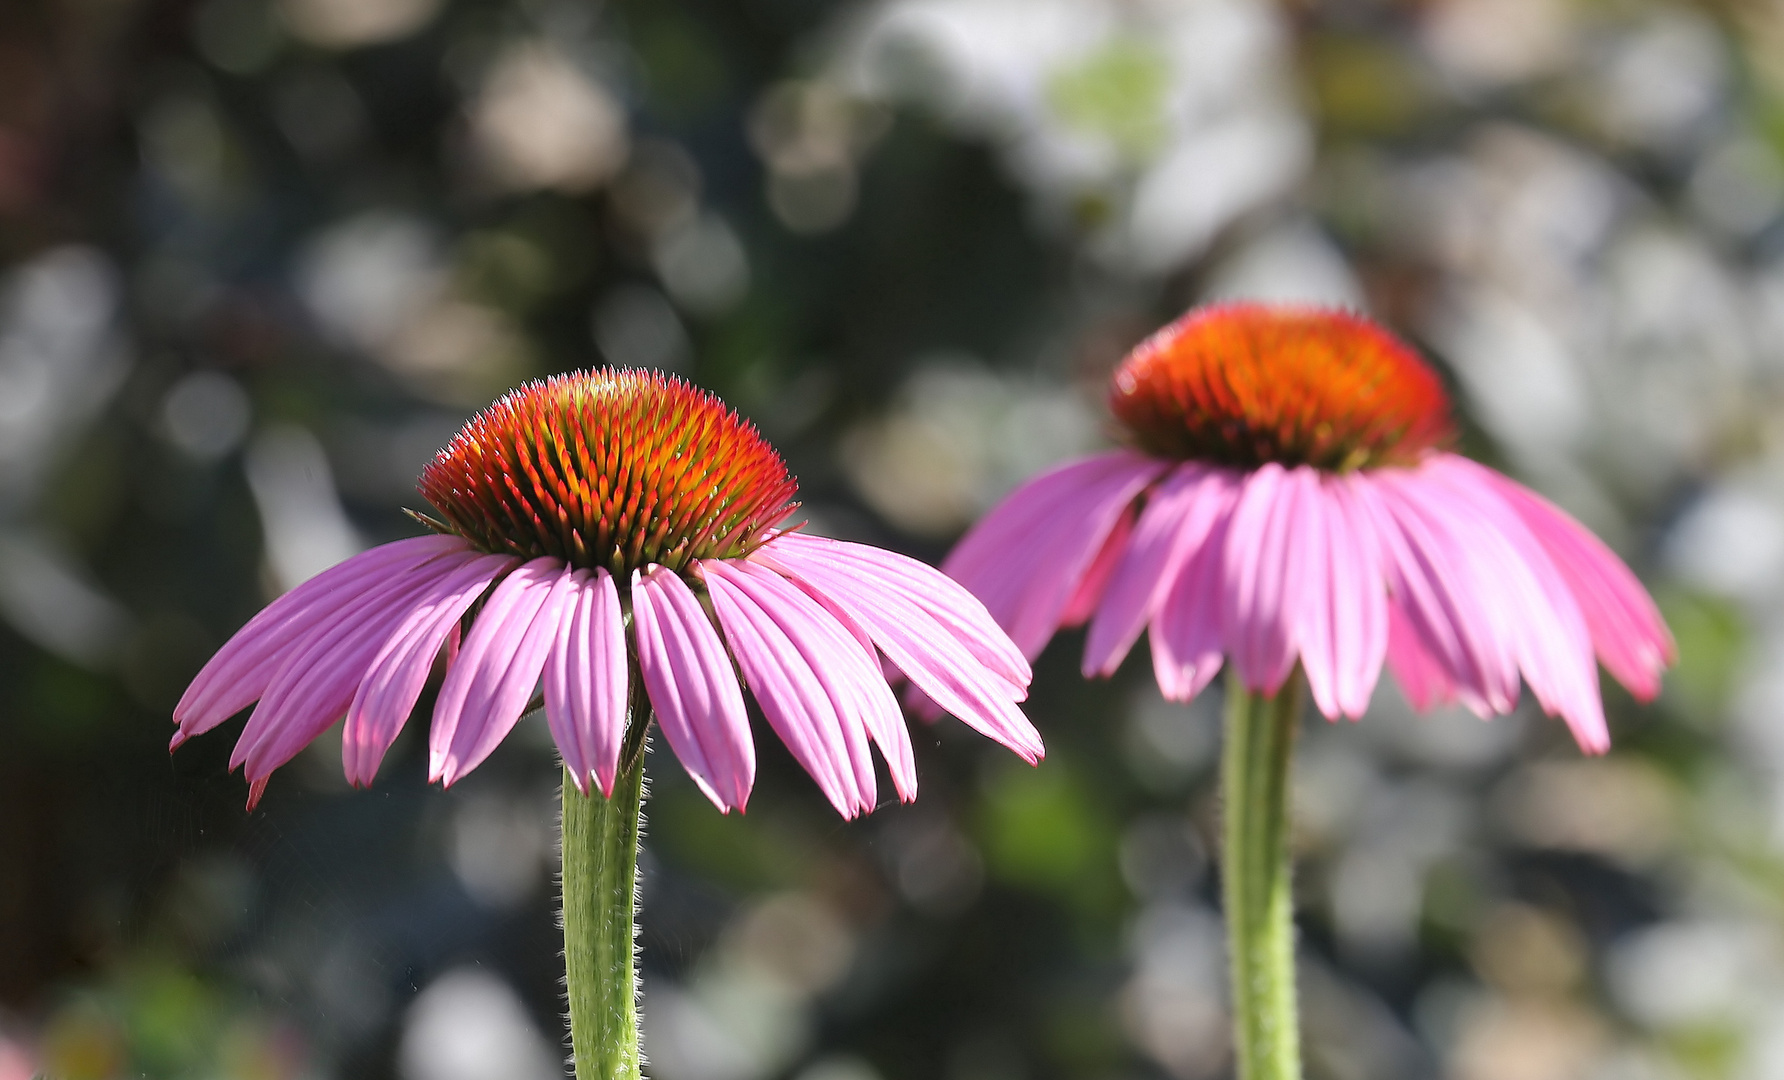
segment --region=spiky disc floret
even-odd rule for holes
[[[1339,471],[1378,465],[1408,464],[1453,438],[1447,394],[1435,373],[1407,345],[1360,316],[1334,310],[1242,303],[1199,309],[1163,329],[1137,348],[1116,372],[1111,388],[1111,409],[1142,450],[1161,457],[1210,460],[1246,468],[1273,461]]]
[[[566,374],[516,389],[471,420],[423,472],[418,489],[442,513],[445,527],[487,552],[556,557],[583,568],[604,567],[624,580],[631,569],[653,562],[679,571],[692,559],[737,557],[749,553],[792,508],[796,485],[781,458],[756,430],[714,396],[673,377],[651,372],[622,370]]]

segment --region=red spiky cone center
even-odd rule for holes
[[[793,509],[796,484],[779,455],[755,430],[714,396],[671,376],[623,370],[564,375],[516,389],[471,420],[423,472],[418,487],[445,519],[440,524],[487,552],[556,557],[586,568],[604,567],[624,579],[631,569],[655,562],[679,571],[692,559],[737,557],[748,553]]]
[[[1111,411],[1141,450],[1164,458],[1209,460],[1246,469],[1272,462],[1341,471],[1372,466],[1408,464],[1453,438],[1448,397],[1439,378],[1412,349],[1373,322],[1343,311],[1237,302],[1190,312],[1137,347],[1114,374],[1110,397]]]

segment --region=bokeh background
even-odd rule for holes
[[[552,749],[534,720],[453,791],[429,790],[414,724],[369,792],[347,789],[328,737],[279,774],[254,814],[226,764],[235,725],[167,755],[170,705],[210,651],[271,596],[364,546],[409,534],[415,473],[467,415],[519,380],[599,363],[668,368],[724,395],[787,453],[814,529],[938,559],[963,527],[1026,474],[1108,440],[1099,388],[1127,346],[1192,303],[1236,295],[1343,303],[1373,312],[1423,347],[1456,392],[1468,451],[1547,493],[1602,533],[1652,584],[1680,641],[1680,664],[1650,707],[1606,686],[1617,749],[1589,761],[1544,717],[1413,716],[1386,682],[1360,724],[1307,723],[1295,777],[1305,1031],[1316,1080],[1774,1080],[1784,1061],[1784,2],[1757,0],[5,0],[0,29],[0,1078],[540,1080],[561,1074]],[[1042,657],[1031,709],[1051,752],[1033,771],[948,720],[920,732],[921,800],[841,824],[771,736],[748,815],[718,816],[665,754],[654,756],[642,934],[648,1051],[659,1080],[1214,1080],[1230,1073],[1213,847],[1219,691],[1184,709],[1158,699],[1143,652],[1110,682],[1083,683],[1069,632]]]

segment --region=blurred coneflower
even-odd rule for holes
[[[1654,605],[1629,568],[1586,529],[1534,492],[1445,448],[1453,437],[1447,397],[1438,378],[1408,347],[1361,317],[1335,311],[1235,304],[1194,311],[1138,347],[1114,374],[1109,403],[1130,447],[1068,463],[1026,483],[974,527],[942,566],[975,593],[1030,658],[1062,627],[1089,623],[1082,669],[1087,676],[1111,675],[1147,628],[1156,678],[1166,698],[1187,702],[1229,661],[1246,690],[1274,695],[1299,661],[1318,709],[1329,718],[1362,716],[1385,661],[1416,708],[1457,701],[1482,715],[1508,712],[1518,703],[1521,675],[1547,713],[1563,717],[1584,751],[1609,749],[1593,655],[1639,699],[1652,698],[1674,645]]]
[[[437,534],[385,544],[347,560],[277,599],[230,639],[197,676],[176,708],[174,747],[258,701],[230,761],[245,770],[253,806],[271,773],[343,716],[343,767],[354,784],[369,785],[443,652],[447,663],[429,734],[430,778],[449,785],[479,765],[538,698],[565,765],[564,882],[572,1024],[579,1068],[594,1065],[593,1075],[636,1075],[637,1059],[631,951],[633,883],[645,737],[653,712],[667,742],[698,786],[722,810],[744,808],[755,780],[755,758],[740,677],[781,739],[845,818],[873,809],[877,796],[871,744],[879,748],[901,800],[916,796],[912,742],[882,667],[881,655],[950,713],[1034,763],[1042,741],[1018,708],[1031,677],[1027,661],[972,594],[934,569],[889,551],[783,530],[797,486],[776,451],[718,399],[669,376],[621,371],[558,377],[518,389],[472,420],[425,470],[418,485],[442,519],[422,518]]]
[[[1155,676],[1166,698],[1187,702],[1229,664],[1229,716],[1225,757],[1227,916],[1232,937],[1241,1076],[1297,1077],[1285,848],[1287,763],[1303,684],[1327,718],[1362,716],[1385,662],[1417,709],[1455,700],[1484,716],[1511,711],[1525,681],[1545,711],[1562,717],[1585,752],[1609,748],[1594,658],[1641,700],[1655,695],[1674,644],[1652,601],[1629,569],[1585,528],[1535,493],[1447,449],[1454,435],[1443,384],[1410,348],[1362,317],[1320,309],[1233,303],[1192,312],[1136,348],[1114,374],[1109,403],[1129,447],[1070,462],[1026,483],[974,527],[942,565],[979,597],[1026,655],[1033,658],[1059,627],[1088,623],[1084,674],[1112,675],[1144,629],[1148,631]]]

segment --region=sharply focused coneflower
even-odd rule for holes
[[[1165,697],[1184,702],[1202,691],[1224,663],[1231,670],[1226,761],[1228,918],[1232,930],[1243,1077],[1296,1077],[1284,854],[1285,771],[1302,680],[1325,717],[1362,716],[1385,663],[1416,708],[1456,701],[1484,716],[1513,710],[1524,682],[1546,712],[1562,717],[1585,752],[1610,747],[1597,680],[1598,661],[1640,700],[1654,696],[1674,644],[1653,603],[1629,569],[1586,529],[1537,494],[1447,449],[1453,432],[1443,384],[1411,349],[1366,319],[1337,311],[1236,303],[1192,312],[1139,346],[1114,373],[1109,405],[1129,447],[1065,464],[1025,484],[975,526],[942,566],[981,598],[1027,656],[1034,657],[1059,627],[1088,623],[1084,674],[1110,675],[1147,630],[1155,676]]]
[[[518,389],[472,420],[423,472],[419,487],[442,519],[422,518],[438,534],[385,544],[346,561],[281,596],[232,637],[196,677],[175,710],[175,747],[256,702],[230,762],[245,769],[253,805],[273,771],[343,717],[343,767],[354,784],[369,785],[442,654],[446,665],[429,732],[430,779],[450,784],[481,764],[537,699],[562,756],[570,790],[565,792],[565,897],[570,993],[579,1067],[597,1059],[595,1076],[636,1074],[631,962],[632,878],[646,730],[654,713],[665,740],[702,792],[723,811],[746,806],[756,765],[742,687],[838,812],[849,818],[876,806],[875,745],[902,800],[917,793],[913,748],[881,656],[943,708],[1032,763],[1042,755],[1041,739],[1018,708],[1031,677],[1027,661],[971,594],[933,568],[881,549],[782,530],[797,486],[776,451],[718,399],[669,376],[622,371],[563,376]]]

